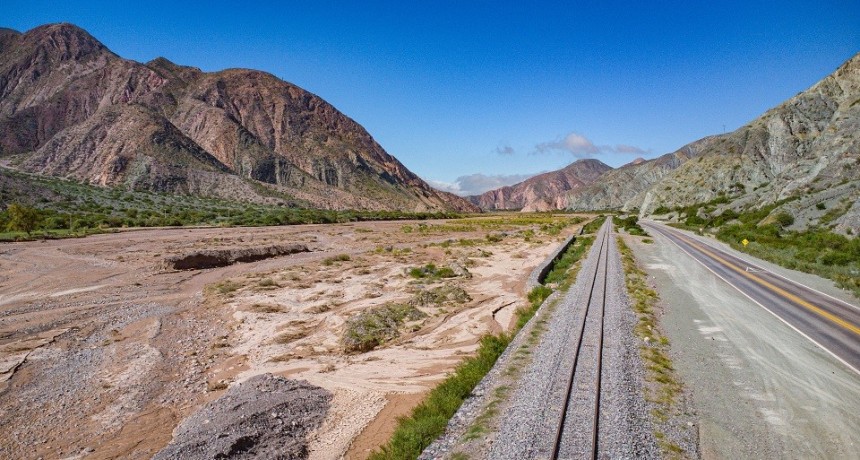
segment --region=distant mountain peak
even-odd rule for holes
[[[537,175],[516,184],[489,191],[477,196],[470,197],[471,201],[485,210],[507,210],[540,211],[563,209],[566,205],[566,197],[568,192],[592,183],[612,168],[601,161],[596,159],[579,159],[561,169]]]

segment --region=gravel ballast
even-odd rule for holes
[[[565,293],[555,293],[549,298],[533,320],[520,333],[496,365],[452,420],[446,434],[425,450],[422,459],[449,458],[454,452],[462,452],[473,458],[511,459],[546,458],[550,455],[578,334],[598,260],[600,240],[607,226],[603,227],[592,247],[573,286]],[[602,378],[600,456],[612,458],[658,458],[660,454],[648,414],[649,407],[644,398],[644,370],[638,356],[638,345],[632,331],[637,319],[629,307],[624,285],[624,275],[614,237],[608,240],[609,264]],[[574,409],[572,420],[590,418],[592,399],[580,408]],[[586,323],[586,338],[599,323],[589,319]],[[594,359],[594,349],[582,355],[581,360]],[[529,348],[527,338],[538,334],[540,338]],[[583,377],[589,381],[594,377],[593,370],[583,372]],[[571,457],[580,455],[570,450]]]

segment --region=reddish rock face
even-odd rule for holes
[[[470,197],[470,200],[484,210],[508,210],[543,211],[563,209],[567,207],[567,195],[571,190],[576,190],[594,182],[612,168],[599,160],[591,159],[586,159],[577,161],[562,169],[538,175],[517,184],[489,191],[477,196]]]
[[[390,155],[358,124],[317,96],[267,73],[237,68],[209,74],[195,68],[179,66],[161,57],[144,65],[118,57],[82,29],[67,23],[41,26],[23,34],[0,28],[0,158],[19,154],[21,168],[30,172],[74,178],[102,186],[120,186],[170,192],[196,193],[257,201],[273,200],[259,195],[256,180],[309,206],[330,209],[451,210],[474,211],[478,208],[461,198],[435,190]]]

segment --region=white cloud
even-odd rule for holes
[[[453,183],[427,179],[426,182],[434,188],[439,190],[456,194],[459,194],[460,190],[458,183]]]
[[[589,157],[600,152],[600,150],[594,143],[584,136],[573,132],[567,135],[562,139],[558,139],[554,141],[540,143],[536,145],[535,149],[537,153],[546,153],[554,151],[568,152],[579,158]]]
[[[590,158],[600,154],[614,153],[625,154],[647,154],[647,151],[638,147],[623,144],[611,145],[596,145],[589,139],[583,135],[573,132],[571,132],[563,138],[537,144],[533,153],[538,154],[554,152],[562,152],[569,153],[578,158]]]
[[[440,190],[450,192],[461,196],[478,195],[487,191],[514,184],[521,182],[537,174],[492,175],[486,175],[478,173],[458,177],[453,183],[433,180],[426,180],[430,185]]]
[[[495,153],[496,153],[500,155],[512,155],[516,152],[515,151],[510,145],[504,144],[505,145],[500,145],[495,149]]]
[[[634,146],[627,145],[619,144],[614,147],[614,151],[617,153],[626,154],[646,154],[650,152],[644,149]]]

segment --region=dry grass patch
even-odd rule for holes
[[[256,313],[282,313],[285,311],[284,308],[279,305],[269,304],[262,304],[256,303],[249,306],[249,311]]]
[[[357,352],[366,352],[394,339],[400,335],[402,327],[409,322],[420,320],[427,315],[410,304],[387,304],[382,306],[366,310],[347,320],[342,339],[342,343],[346,352],[350,353]]]
[[[659,423],[665,423],[673,413],[677,411],[677,400],[683,390],[683,386],[676,375],[672,362],[668,354],[669,340],[661,332],[657,326],[657,319],[654,307],[658,298],[657,293],[647,286],[645,272],[638,267],[630,249],[626,245],[620,236],[617,241],[624,268],[627,291],[632,302],[632,308],[639,318],[633,333],[645,344],[640,347],[640,355],[646,367],[646,380],[651,383],[646,388],[646,399],[655,405],[652,414]],[[666,438],[663,433],[655,429],[654,434],[666,458],[676,458],[684,452],[678,445]]]
[[[211,292],[222,295],[229,296],[239,290],[242,286],[242,285],[232,280],[225,280],[206,287]]]

